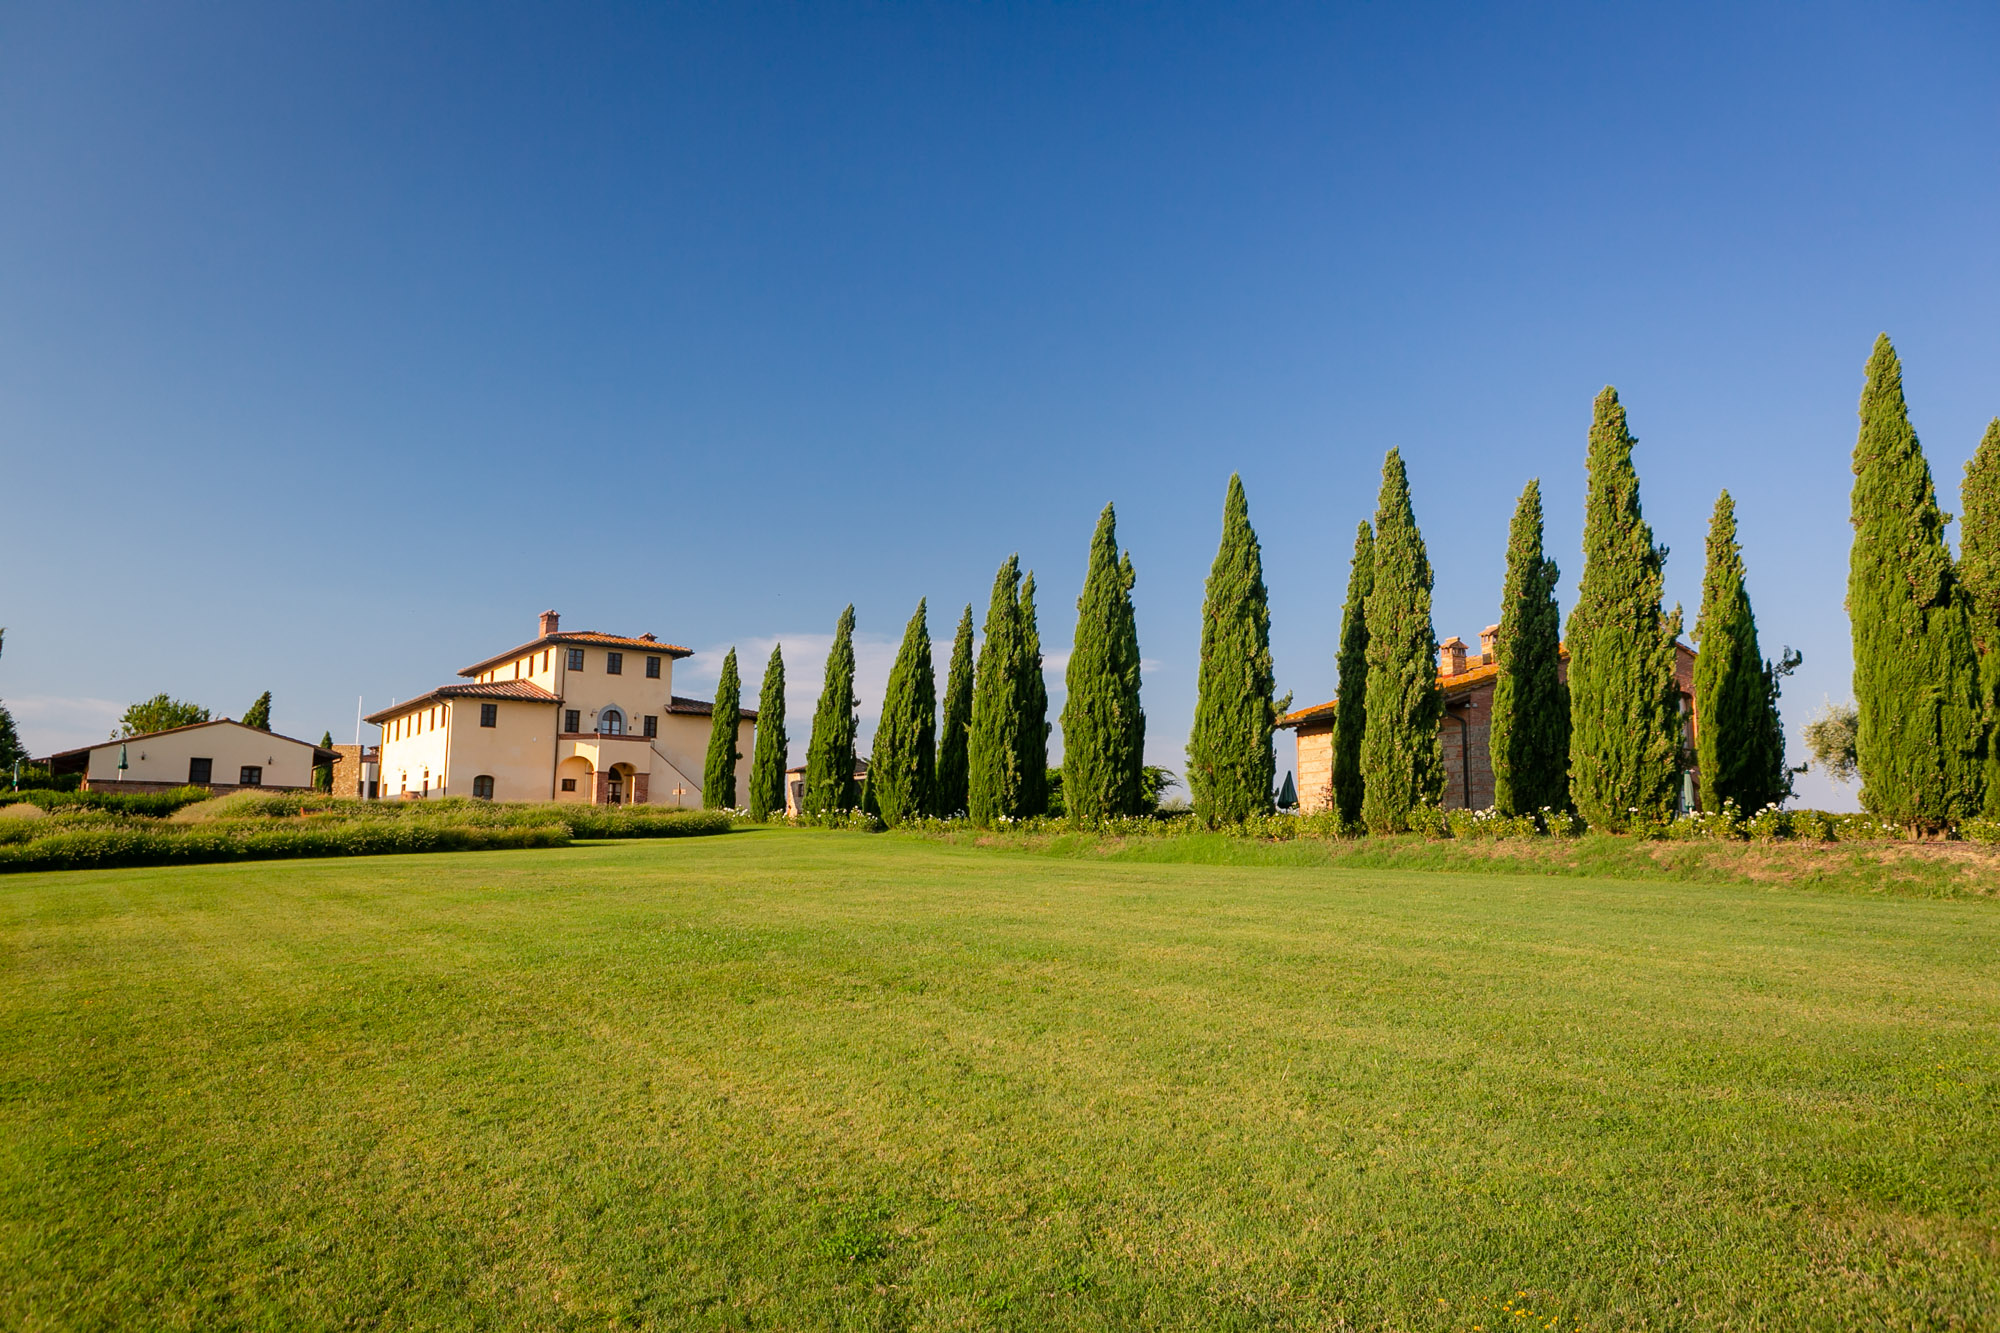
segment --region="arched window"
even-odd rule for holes
[[[489,775],[480,775],[473,778],[473,795],[477,798],[491,800],[494,795],[494,778]]]
[[[622,735],[625,731],[625,719],[617,708],[607,707],[600,712],[598,720],[598,730],[601,734]]]

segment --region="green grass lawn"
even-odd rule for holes
[[[0,1326],[7,1328],[266,1328],[2000,1328],[2000,904],[1667,883],[1053,857],[848,833],[753,832],[721,838],[530,851],[13,876],[0,883]]]

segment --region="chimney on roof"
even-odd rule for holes
[[[1480,650],[1482,662],[1490,664],[1496,661],[1496,645],[1499,626],[1496,624],[1485,627],[1480,633]]]
[[[1454,636],[1440,644],[1440,674],[1447,677],[1456,676],[1465,672],[1467,668],[1467,646],[1462,639]]]
[[[539,637],[546,637],[554,635],[558,632],[559,616],[555,610],[548,610],[541,613],[539,620]]]

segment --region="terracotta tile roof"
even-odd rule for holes
[[[705,701],[679,696],[672,696],[669,711],[673,713],[706,716],[713,716],[713,701]],[[758,715],[755,709],[739,708],[739,717],[743,720],[755,721]]]
[[[663,642],[649,635],[634,638],[591,631],[565,631],[540,637],[535,640],[476,663],[460,671],[458,675],[471,677],[490,667],[505,663],[551,645],[599,646],[629,648],[642,653],[655,653],[672,658],[692,657],[692,649]]]
[[[368,715],[364,720],[372,724],[379,724],[417,708],[439,700],[461,698],[523,701],[554,704],[558,701],[556,695],[528,681],[510,680],[490,682],[444,685],[420,696],[399,702],[387,708]]]

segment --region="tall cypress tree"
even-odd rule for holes
[[[1775,672],[1762,660],[1737,532],[1733,499],[1725,489],[1716,502],[1707,539],[1702,602],[1697,627],[1698,656],[1694,673],[1700,801],[1703,810],[1719,811],[1727,801],[1748,814],[1783,799],[1790,786],[1785,770],[1782,727],[1776,716]]]
[[[736,654],[732,645],[725,656],[712,708],[711,734],[705,762],[702,794],[704,809],[734,809],[737,800],[736,767],[742,756],[737,747],[741,707],[741,686]]]
[[[1662,615],[1666,547],[1656,545],[1641,512],[1638,477],[1631,461],[1635,441],[1614,388],[1607,386],[1596,398],[1590,435],[1583,574],[1568,626],[1570,718],[1570,794],[1576,808],[1593,826],[1623,831],[1635,818],[1654,821],[1671,816],[1678,792],[1682,735],[1675,643],[1681,627],[1680,611]]]
[[[1488,749],[1495,782],[1495,810],[1502,815],[1513,816],[1568,807],[1570,706],[1560,666],[1561,620],[1555,591],[1560,577],[1557,563],[1545,555],[1543,514],[1538,479],[1525,487],[1512,520],[1500,623],[1494,648],[1497,667]]]
[[[1022,746],[1019,735],[1024,715],[1022,690],[1025,683],[1019,665],[1022,654],[1019,559],[1017,554],[1006,559],[997,573],[987,612],[976,672],[968,744],[968,811],[974,823],[987,828],[1000,819],[1018,817],[1023,811]]]
[[[272,695],[270,691],[265,691],[253,703],[245,713],[241,721],[244,726],[267,731],[271,730],[271,715]]]
[[[1413,512],[1406,474],[1398,449],[1386,455],[1374,531],[1373,586],[1365,606],[1368,632],[1366,714],[1361,753],[1364,788],[1361,817],[1373,833],[1406,831],[1411,813],[1417,806],[1437,804],[1445,781],[1439,729],[1444,705],[1438,681],[1438,649],[1431,617],[1432,570]]]
[[[802,801],[804,814],[819,815],[856,809],[859,793],[854,776],[857,721],[854,687],[855,660],[852,640],[855,618],[851,603],[841,614],[826,664],[823,687],[816,709],[809,745]]]
[[[1271,811],[1275,769],[1272,735],[1279,709],[1273,699],[1274,675],[1270,648],[1268,599],[1261,572],[1261,548],[1248,516],[1246,493],[1238,475],[1232,474],[1226,496],[1222,536],[1206,586],[1196,713],[1187,744],[1188,782],[1196,813],[1209,825],[1234,823]]]
[[[761,687],[753,747],[753,757],[748,805],[751,818],[761,821],[785,810],[785,774],[788,756],[788,740],[785,727],[785,673],[781,645],[776,645],[771,653]]]
[[[1365,787],[1361,756],[1366,717],[1368,635],[1366,605],[1374,583],[1374,539],[1372,525],[1364,520],[1358,525],[1343,614],[1338,654],[1338,699],[1335,713],[1331,760],[1331,783],[1334,806],[1343,822],[1351,824],[1360,820]]]
[[[1982,663],[1982,690],[1986,713],[1984,805],[1986,815],[2000,817],[2000,416],[1991,421],[1973,458],[1967,462],[1961,495],[1959,576],[1966,595],[1974,642]]]
[[[934,804],[936,721],[936,689],[926,602],[922,599],[908,624],[886,688],[881,721],[876,733],[869,771],[869,792],[884,823],[892,827],[927,814]]]
[[[1862,805],[1872,813],[1918,832],[1934,832],[1980,810],[1985,718],[1971,624],[1943,534],[1946,519],[1936,502],[1932,476],[1907,414],[1898,359],[1886,334],[1879,336],[1869,360],[1853,464],[1851,519],[1854,529],[1847,602],[1851,620]]]
[[[1049,807],[1048,754],[1048,697],[1040,644],[1035,597],[1035,579],[1031,570],[1025,578],[1020,599],[1020,655],[1016,667],[1021,679],[1020,695],[1023,718],[1016,738],[1020,748],[1019,766],[1022,777],[1021,814],[1029,816],[1047,814]]]
[[[973,619],[970,603],[965,608],[955,634],[948,670],[938,744],[934,812],[943,818],[968,812],[968,748],[974,696]]]
[[[330,791],[332,786],[333,766],[328,764],[315,766],[312,771],[313,787],[320,791]],[[333,743],[329,729],[323,733],[323,738],[319,747],[324,750],[332,750]],[[8,760],[4,753],[0,753],[0,765],[6,764]]]
[[[1140,706],[1140,660],[1131,595],[1135,580],[1129,553],[1121,559],[1116,544],[1114,506],[1106,504],[1092,539],[1085,584],[1078,600],[1078,621],[1066,675],[1066,699],[1061,719],[1063,732],[1063,792],[1067,816],[1084,822],[1140,812],[1145,719]]]

